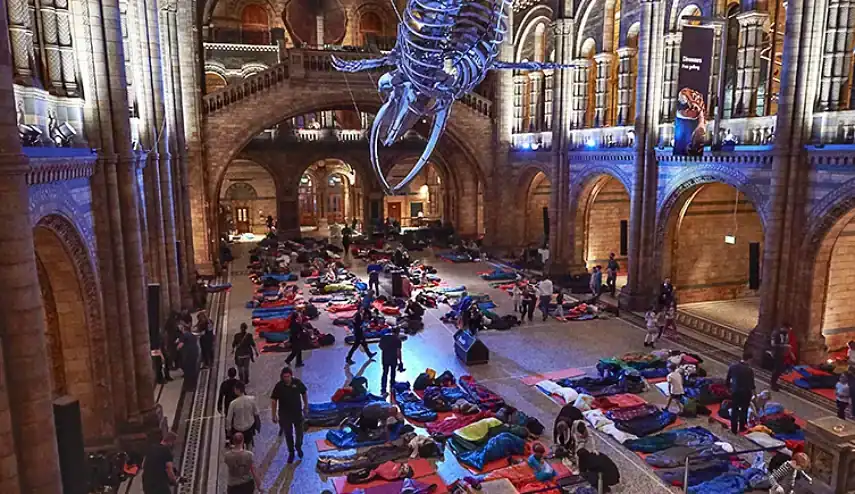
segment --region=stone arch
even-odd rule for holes
[[[523,210],[517,226],[517,245],[526,246],[533,244],[540,246],[542,242],[548,240],[543,237],[542,207],[551,207],[551,174],[549,168],[541,164],[532,162],[528,164],[520,173],[517,183],[514,204],[523,205]]]
[[[367,43],[364,37],[367,32],[374,33],[385,36],[393,35],[397,21],[392,12],[383,6],[372,2],[362,4],[357,7],[355,16],[356,20],[356,35],[355,39],[363,44]],[[376,21],[380,22],[379,31],[372,23]]]
[[[848,341],[855,338],[855,317],[850,313],[851,299],[846,289],[847,281],[848,261],[855,252],[851,246],[851,238],[855,239],[855,180],[850,180],[827,195],[808,214],[807,231],[799,250],[797,270],[794,279],[810,281],[802,286],[796,286],[797,295],[791,299],[794,305],[789,321],[803,337],[803,341],[813,340],[819,343],[812,354],[800,355],[813,364],[825,359],[825,350],[838,350],[844,347]],[[836,266],[834,279],[829,275],[833,261]]]
[[[766,222],[761,212],[762,203],[749,187],[707,175],[699,174],[673,188],[659,212],[655,241],[653,277],[671,278],[677,288],[679,303],[700,302],[735,299],[759,294],[756,290],[750,290],[748,285],[750,244],[757,243],[762,252],[766,227]],[[734,242],[724,241],[727,234],[735,237]]]
[[[626,37],[624,43],[625,48],[626,47],[638,49],[638,39],[640,35],[641,26],[640,22],[636,22],[631,24],[627,31]]]
[[[596,26],[589,25],[589,18],[593,11],[595,6],[600,5],[601,0],[591,0],[589,3],[580,5],[580,12],[582,8],[585,8],[581,17],[577,16],[580,21],[577,27],[576,36],[577,36],[575,45],[576,57],[584,57],[583,50],[583,44],[589,40],[593,41],[592,53],[599,53],[601,44],[597,44],[596,39],[598,38],[602,41],[602,35],[598,36]]]
[[[258,194],[254,187],[247,183],[237,182],[229,186],[224,195],[225,198],[229,200],[253,200],[258,198]]]
[[[254,2],[245,4],[240,12],[241,20],[241,41],[245,44],[268,44],[270,40],[271,17],[266,5]]]
[[[40,218],[33,229],[38,275],[44,301],[47,333],[48,354],[51,361],[51,384],[55,397],[69,395],[79,400],[85,444],[98,445],[110,439],[114,432],[110,389],[107,341],[103,318],[99,282],[86,245],[73,222],[62,214],[52,213]]]
[[[676,0],[672,3],[668,26],[668,32],[677,32],[682,30],[682,19],[687,16],[699,16],[703,15],[703,11],[701,7],[694,3],[689,3],[685,4]]]
[[[440,201],[444,209],[438,214],[444,221],[450,221],[457,227],[461,226],[463,205],[461,200],[468,181],[450,167],[449,162],[443,154],[439,153],[431,158],[420,173],[419,177],[426,177],[429,173],[429,166],[440,178],[442,197]],[[395,160],[395,164],[405,166],[408,171],[418,158],[416,153],[403,155]],[[472,193],[471,201],[477,202],[477,198]],[[476,183],[481,183],[480,177],[474,177]],[[475,205],[477,215],[478,205]],[[420,180],[415,178],[414,182]]]
[[[278,219],[280,212],[280,197],[282,197],[282,187],[275,171],[267,163],[257,160],[239,158],[232,161],[226,169],[218,186],[216,197],[218,207],[216,209],[218,231],[261,234],[266,233],[266,219],[268,215]]]
[[[622,221],[626,221],[626,229],[629,222],[631,195],[630,180],[621,172],[610,167],[598,167],[597,170],[586,170],[583,175],[571,184],[571,204],[570,211],[576,211],[572,243],[574,259],[573,264],[577,266],[583,266],[589,269],[596,265],[605,265],[609,253],[614,252],[622,270],[626,269],[628,245],[621,249],[621,235]]]
[[[552,11],[549,7],[541,5],[528,12],[520,25],[521,28],[514,42],[515,50],[515,60],[520,61],[526,57],[524,51],[529,44],[536,42],[534,38],[538,29],[548,28],[552,21]],[[545,39],[542,40],[544,44],[543,56],[545,61],[548,58],[550,50],[549,46],[552,40],[551,34],[548,30],[543,33]]]

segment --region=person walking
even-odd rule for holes
[[[602,273],[601,266],[598,265],[593,268],[590,280],[590,286],[591,292],[593,296],[593,300],[596,301],[600,295],[602,288]]]
[[[779,391],[778,381],[785,368],[786,358],[790,355],[791,351],[790,336],[791,328],[789,324],[785,323],[780,327],[772,332],[770,342],[773,360],[773,370],[770,383],[770,386],[773,391]]]
[[[738,434],[746,429],[748,411],[755,388],[755,377],[753,371],[747,362],[751,359],[751,355],[746,353],[739,362],[731,365],[728,370],[726,378],[726,384],[731,392],[732,398],[731,419],[730,417],[731,430],[734,434]]]
[[[260,479],[254,467],[254,457],[253,453],[245,448],[245,440],[243,434],[238,432],[233,435],[232,440],[232,447],[223,453],[223,459],[227,469],[227,494],[254,494],[256,491],[261,492],[261,484]]]
[[[144,494],[171,494],[173,487],[178,485],[180,480],[177,476],[172,452],[177,436],[176,432],[169,431],[164,436],[162,440],[147,451],[142,466],[142,485]]]
[[[196,327],[196,332],[199,336],[199,343],[201,351],[202,367],[207,369],[213,365],[214,355],[214,338],[213,323],[207,316],[206,311],[199,311]]]
[[[521,312],[522,300],[522,290],[518,283],[515,283],[512,289],[511,294],[515,313]]]
[[[392,332],[381,337],[379,344],[381,352],[382,369],[381,394],[384,398],[389,395],[386,390],[394,387],[395,381],[396,367],[403,370],[402,353],[402,343],[400,337],[400,330],[398,326],[392,326]],[[387,388],[387,383],[389,383],[389,387]]]
[[[564,320],[565,316],[563,304],[564,302],[564,293],[562,288],[558,288],[556,298],[556,308],[555,315],[556,319]]]
[[[237,432],[242,433],[246,444],[251,448],[254,443],[254,436],[260,426],[260,421],[259,410],[255,398],[246,394],[245,386],[242,382],[238,381],[233,384],[234,392],[236,397],[229,405],[226,419],[227,437],[231,437]]]
[[[242,382],[237,377],[238,371],[234,368],[229,368],[227,372],[228,378],[221,383],[219,390],[217,404],[217,411],[220,413],[228,412],[230,404],[237,396],[235,391],[235,387],[238,382]]]
[[[361,346],[370,359],[373,359],[376,354],[369,349],[364,333],[363,322],[364,324],[364,309],[358,309],[353,318],[353,330],[354,342],[346,358],[346,363],[352,366],[355,362],[351,359],[357,348]]]
[[[240,332],[236,334],[232,343],[232,352],[235,356],[235,365],[241,380],[245,384],[249,384],[249,364],[259,355],[258,348],[255,344],[255,340],[247,330],[247,325],[243,321],[240,325]]]
[[[293,463],[295,451],[302,460],[304,455],[302,448],[304,427],[303,426],[304,414],[308,414],[308,406],[307,389],[303,382],[293,376],[293,372],[290,367],[284,367],[280,374],[280,379],[274,387],[270,396],[272,420],[275,424],[279,424],[279,436],[285,436],[286,444],[289,452],[288,463]]]
[[[286,359],[286,364],[290,365],[292,361],[296,359],[296,363],[295,367],[299,368],[304,366],[302,355],[302,349],[305,336],[305,332],[301,317],[298,312],[294,311],[291,316],[291,320],[289,326],[289,342],[291,346],[291,353]]]
[[[553,283],[549,278],[545,278],[538,283],[537,287],[539,299],[539,307],[542,313],[542,319],[545,323],[549,315],[549,307],[551,302],[554,289]]]
[[[684,381],[683,376],[677,365],[673,363],[669,363],[668,366],[669,373],[666,379],[669,391],[669,398],[665,408],[665,410],[669,410],[672,401],[676,402],[680,414],[684,408],[682,402],[684,394]]]
[[[671,278],[665,278],[664,282],[660,287],[659,304],[663,307],[668,307],[674,299],[674,287],[671,282]]]
[[[672,300],[671,304],[668,306],[664,312],[665,321],[664,332],[667,335],[671,338],[677,337],[676,315],[677,313],[677,305],[675,300]]]
[[[649,310],[645,313],[646,333],[644,341],[644,346],[654,348],[659,328],[658,327],[658,314],[655,306],[651,306]]]
[[[183,391],[191,391],[195,390],[198,378],[199,364],[199,355],[200,351],[198,338],[193,333],[189,325],[183,325],[183,330],[178,340],[178,349],[181,355],[181,364],[184,376],[182,386]]]
[[[344,250],[342,258],[343,261],[348,261],[350,254],[350,248],[352,241],[353,230],[346,224],[345,225],[341,232],[342,238],[342,245]]]
[[[537,293],[534,287],[529,286],[526,291],[524,298],[524,302],[525,310],[522,319],[527,315],[529,322],[532,322],[536,304],[537,304]]]
[[[607,275],[606,284],[610,291],[611,296],[614,297],[616,293],[616,280],[618,272],[620,268],[619,264],[615,258],[615,253],[611,252],[609,258],[607,265]]]

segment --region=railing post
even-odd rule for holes
[[[687,492],[688,490],[689,465],[690,461],[690,457],[688,455],[685,461],[685,466],[683,482],[683,492]]]
[[[304,62],[305,53],[300,49],[292,49],[288,51],[289,77],[293,78],[304,79],[306,76],[306,72]]]

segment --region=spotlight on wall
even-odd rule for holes
[[[427,184],[424,184],[420,187],[419,191],[420,195],[425,196],[427,196],[429,191],[429,188]]]
[[[69,147],[71,143],[71,139],[77,134],[76,130],[67,122],[55,127],[51,131],[51,138],[58,147]]]
[[[591,148],[595,148],[596,146],[596,141],[591,137],[590,137],[586,139],[585,143],[586,147]]]
[[[729,244],[734,245],[736,242],[736,237],[732,235],[725,235],[724,240],[726,244]]]
[[[527,150],[531,149],[531,144],[527,142],[525,142],[521,144],[521,148],[525,150]]]

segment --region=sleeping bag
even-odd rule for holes
[[[503,432],[491,438],[490,438],[484,446],[477,450],[464,453],[458,456],[459,461],[478,470],[482,470],[487,463],[514,455],[521,455],[525,453],[526,444],[524,439],[508,432]]]

